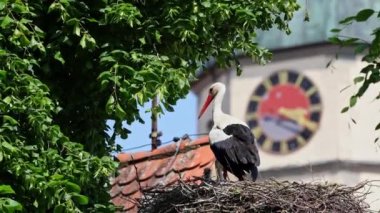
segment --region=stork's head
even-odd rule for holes
[[[198,120],[201,117],[206,110],[207,108],[217,95],[221,93],[224,93],[225,89],[225,85],[223,83],[217,82],[213,84],[209,87],[209,89],[208,96],[205,102],[202,107],[198,117]]]

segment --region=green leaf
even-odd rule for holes
[[[208,8],[212,7],[211,6],[211,5],[210,1],[204,1],[201,3],[203,7]]]
[[[348,38],[350,39],[342,40],[341,41],[341,45],[348,45],[346,46],[354,44],[357,40],[358,42],[358,38]]]
[[[55,174],[50,177],[54,180],[61,180],[65,177],[64,176],[56,173],[57,174]]]
[[[332,37],[331,37],[328,39],[331,43],[336,44],[341,44],[342,41],[336,36]]]
[[[374,14],[375,11],[371,9],[364,9],[360,11],[356,14],[355,20],[356,18],[356,21],[360,22],[364,22],[365,21]]]
[[[6,78],[6,76],[7,72],[4,70],[0,70],[0,80],[2,80]]]
[[[355,78],[354,81],[355,84],[362,82],[365,78],[363,76],[359,76]]]
[[[348,107],[344,107],[341,111],[341,113],[344,113],[348,111],[349,107],[347,106]]]
[[[65,206],[61,204],[62,205],[59,205],[55,206],[53,213],[64,213],[66,208],[65,207]]]
[[[15,3],[11,4],[11,6],[14,12],[19,13],[28,13],[28,10],[26,6],[20,2],[18,2],[16,1]]]
[[[144,105],[144,97],[143,93],[140,92],[136,94],[138,103],[141,107],[142,106]]]
[[[369,64],[371,65],[368,65],[361,70],[360,72],[366,74],[372,70],[374,69],[374,65],[373,64]]]
[[[9,104],[11,103],[12,99],[10,96],[8,96],[4,98],[3,101],[4,103]]]
[[[161,43],[161,36],[162,36],[159,31],[155,31],[155,38],[158,43]]]
[[[60,62],[62,63],[60,64],[65,64],[65,61],[62,56],[60,51],[57,51],[54,56],[54,60],[55,59]]]
[[[5,148],[9,150],[7,151],[13,152],[17,149],[9,143],[4,141],[4,142],[1,143],[1,145]]]
[[[17,120],[16,120],[10,116],[6,115],[3,115],[3,121],[4,123],[8,122],[12,125],[14,125],[14,126],[19,124]]]
[[[339,33],[342,29],[335,28],[330,31],[333,33]]]
[[[84,34],[81,39],[80,41],[80,45],[83,49],[86,48],[86,34]]]
[[[81,205],[87,205],[89,200],[87,196],[82,195],[78,194],[73,194],[72,197],[73,200]]]
[[[80,36],[80,31],[81,33],[78,21],[74,26],[73,31],[74,34],[78,36]]]
[[[356,16],[351,16],[349,17],[348,17],[343,20],[338,23],[340,24],[349,24],[354,20],[356,19]]]
[[[23,211],[22,210],[22,205],[18,202],[12,199],[8,198],[3,198],[1,199],[0,200],[1,201],[5,201],[2,204],[2,205],[4,208],[9,210],[9,212]]]
[[[0,0],[0,10],[2,10],[6,7],[7,3],[7,0]]]
[[[75,192],[79,193],[81,190],[80,186],[72,182],[69,182],[65,183],[65,184],[67,188],[70,192]]]
[[[366,49],[370,46],[369,45],[364,43],[360,44],[358,44],[355,48],[355,53],[357,54],[361,53]]]
[[[380,124],[379,122],[375,128],[375,130],[379,130],[380,128]]]
[[[15,192],[12,188],[11,186],[7,185],[0,185],[0,195],[9,194],[15,194]]]
[[[103,71],[105,72],[100,73],[97,79],[101,81],[103,80],[107,80],[112,77],[112,73],[108,71]]]
[[[126,113],[123,109],[118,103],[116,106],[116,113],[117,117],[121,119],[125,119]]]
[[[34,200],[33,205],[34,207],[38,208],[39,204],[37,200]]]
[[[145,37],[141,37],[139,40],[141,44],[144,44],[142,45],[146,44],[146,42]]]
[[[353,107],[357,102],[357,96],[352,96],[350,99],[350,107]]]
[[[107,103],[107,105],[113,105],[115,102],[114,96],[112,95],[111,95],[108,100]]]
[[[3,20],[0,25],[1,27],[1,28],[5,29],[6,28],[13,22],[15,21],[7,15],[3,18]]]
[[[115,100],[113,95],[111,95],[108,100],[106,104],[106,111],[108,114],[112,114],[114,109]]]

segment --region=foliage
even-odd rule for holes
[[[342,28],[333,29],[330,31],[336,34],[330,38],[330,41],[335,44],[342,46],[351,46],[355,47],[355,54],[363,54],[362,61],[368,64],[361,70],[359,75],[353,80],[355,84],[359,85],[359,87],[355,94],[351,96],[349,102],[348,106],[344,107],[341,112],[343,113],[348,111],[348,110],[356,105],[358,99],[363,96],[371,84],[377,84],[380,80],[380,28],[376,28],[372,30],[371,37],[372,41],[368,42],[360,38],[352,37],[348,37],[341,34],[342,30],[346,27],[356,22],[358,23],[367,22],[371,17],[375,18],[380,22],[380,12],[372,9],[363,9],[353,16],[348,17],[341,21]],[[380,122],[375,128],[375,130],[380,130]],[[380,94],[374,99],[379,100],[380,98]],[[376,138],[375,141],[376,142],[379,138]]]
[[[6,212],[21,211],[21,203],[25,212],[45,212],[53,210],[57,212],[78,212],[82,210],[89,211],[108,206],[109,195],[107,193],[107,187],[108,179],[114,170],[115,164],[110,157],[99,158],[84,151],[81,144],[71,142],[62,132],[59,126],[53,122],[54,116],[59,110],[58,103],[53,99],[48,86],[38,79],[38,73],[42,71],[43,61],[48,59],[49,43],[44,43],[47,35],[38,24],[38,5],[32,2],[12,1],[0,1],[1,16],[0,53],[0,171],[0,182],[3,188],[9,185],[12,190],[8,189],[8,194],[15,192],[11,198],[1,196],[1,208]]]
[[[159,97],[160,105],[152,111],[160,114],[164,109],[171,111],[173,105],[189,91],[190,83],[203,62],[213,58],[222,67],[235,63],[240,71],[235,54],[236,49],[245,53],[260,63],[268,62],[271,55],[267,50],[258,46],[254,41],[256,29],[265,30],[276,27],[289,33],[288,22],[298,8],[296,1],[274,0],[213,0],[184,2],[179,0],[165,1],[131,1],[109,0],[93,1],[55,0],[44,1],[0,0],[0,183],[11,187],[15,193],[0,198],[13,205],[15,210],[20,210],[28,212],[71,212],[112,211],[113,207],[108,205],[108,179],[116,167],[109,155],[115,148],[115,139],[118,134],[125,139],[130,131],[122,126],[122,121],[130,123],[136,120],[142,121],[137,108],[155,96]],[[115,120],[113,135],[107,135],[107,120]],[[8,208],[2,201],[1,208]]]
[[[22,210],[22,208],[21,204],[14,200],[8,197],[1,197],[7,195],[15,194],[15,191],[8,185],[0,185],[0,208],[1,212],[11,213]]]
[[[114,169],[114,164],[110,157],[98,158],[84,151],[81,144],[71,142],[60,130],[58,126],[52,123],[52,113],[57,111],[56,105],[49,97],[48,88],[37,79],[23,72],[22,68],[12,72],[4,70],[0,85],[1,96],[0,109],[2,116],[2,122],[0,128],[0,182],[8,184],[18,193],[14,195],[15,200],[21,203],[27,212],[35,211],[44,212],[53,209],[58,212],[65,210],[71,212],[87,209],[94,208],[94,204],[108,205],[108,195],[105,186],[103,190],[98,186],[104,186],[108,181],[109,176]],[[17,56],[13,55],[15,59],[5,62],[8,67],[17,61]],[[5,52],[1,59],[8,59]],[[89,204],[86,208],[80,206]],[[24,65],[20,59],[20,65]]]

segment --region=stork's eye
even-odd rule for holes
[[[213,92],[213,88],[210,88],[209,91],[210,94],[214,93]]]

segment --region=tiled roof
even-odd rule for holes
[[[192,141],[188,140],[182,140],[176,143],[161,147],[153,151],[149,151],[132,153],[122,153],[116,156],[120,163],[119,171],[119,175],[112,180],[112,187],[110,193],[113,203],[118,206],[123,206],[123,211],[133,212],[137,212],[138,208],[138,201],[143,195],[143,191],[158,186],[167,186],[175,183],[180,180],[185,181],[196,181],[198,177],[202,177],[206,169],[212,169],[215,161],[214,156],[210,148],[208,137],[203,137]]]

